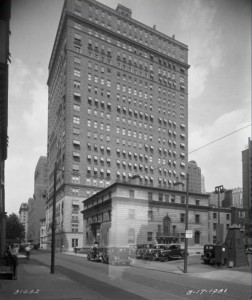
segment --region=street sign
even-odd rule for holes
[[[186,230],[186,238],[193,238],[193,231],[191,230]]]

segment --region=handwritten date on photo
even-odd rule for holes
[[[39,289],[33,289],[35,290],[31,289],[33,290],[17,290],[13,293],[14,295],[21,294],[38,294],[39,293]]]
[[[219,294],[226,293],[227,291],[227,289],[209,289],[211,290],[204,289],[201,289],[197,290],[190,290],[185,294],[189,296],[195,294],[201,295],[205,293],[212,294],[212,295],[215,294]]]

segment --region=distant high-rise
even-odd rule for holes
[[[27,241],[28,225],[28,203],[22,203],[19,210],[19,218],[20,222],[24,225],[25,231],[25,236],[24,240],[25,242]]]
[[[202,181],[201,172],[201,168],[197,166],[197,165],[196,161],[193,160],[188,162],[188,166],[189,182],[189,191],[194,192],[201,193],[202,191],[201,187]]]
[[[201,174],[201,193],[205,194],[206,192],[205,183],[205,179],[204,175]]]
[[[47,186],[47,157],[41,156],[39,159],[35,169],[34,176],[34,194],[29,203],[28,237],[30,241],[37,245],[40,243],[40,219],[45,218],[46,210]]]
[[[49,196],[47,204],[47,229],[50,233],[52,214],[53,182],[55,165],[57,170],[56,186],[57,194],[57,225],[61,230],[56,232],[56,248],[63,245],[68,248],[82,245],[82,235],[83,229],[81,211],[82,201],[93,194],[116,181],[130,181],[134,174],[140,175],[140,184],[172,188],[178,177],[184,183],[187,166],[188,125],[188,46],[164,34],[133,19],[131,10],[119,4],[115,10],[96,1],[84,0],[66,0],[64,5],[49,65],[48,86],[49,90],[48,117],[48,152]]]

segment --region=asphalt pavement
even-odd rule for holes
[[[0,300],[38,299],[49,300],[68,299],[101,300],[106,299],[144,300],[141,296],[128,292],[120,290],[114,286],[98,282],[89,282],[87,277],[84,282],[80,282],[74,277],[74,273],[70,276],[65,272],[60,272],[58,267],[56,274],[51,274],[48,266],[40,263],[32,257],[28,261],[22,254],[19,258],[19,263],[17,269],[17,280],[0,280]],[[196,264],[188,265],[188,273],[184,275],[183,268],[183,261],[179,264],[171,262],[165,263],[146,262],[141,260],[132,260],[132,267],[139,268],[143,268],[157,270],[164,272],[173,273],[177,275],[218,280],[240,283],[241,285],[251,286],[251,266],[235,268],[216,268],[201,264]],[[65,255],[85,256],[85,254],[76,254],[72,252],[64,252]],[[175,296],[171,299],[183,299]],[[118,293],[121,293],[122,297],[118,298]]]

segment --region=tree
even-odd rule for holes
[[[15,240],[17,239],[22,240],[25,236],[25,228],[23,224],[20,221],[18,217],[15,213],[13,213],[6,217],[6,239],[9,240]]]

